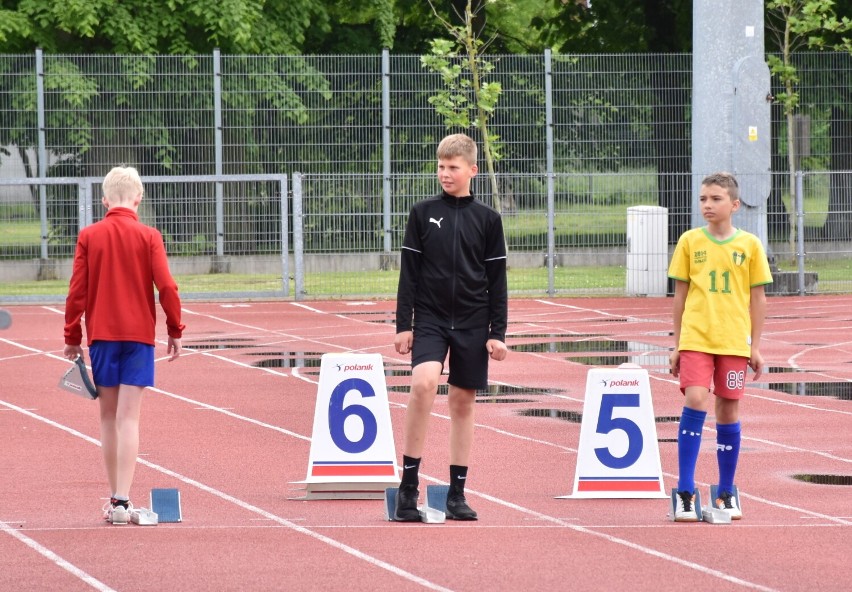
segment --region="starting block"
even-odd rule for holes
[[[426,497],[426,505],[445,514],[446,512],[446,503],[449,487],[448,485],[432,485],[427,486]]]
[[[671,521],[675,521],[676,512],[678,497],[678,493],[676,488],[672,488],[671,491],[670,510],[669,517]],[[703,512],[701,504],[700,492],[696,488],[695,492],[694,509],[696,517],[696,521],[703,521],[702,511]]]
[[[385,491],[385,516],[388,521],[395,521],[396,495],[398,488],[395,487],[391,488],[387,488]]]
[[[706,506],[702,508],[702,520],[711,524],[730,524],[732,521],[730,514],[722,510],[716,508],[712,506]]]
[[[157,518],[158,522],[163,523],[182,522],[182,515],[179,490],[175,488],[163,488],[161,489],[152,489],[150,495],[151,511]]]
[[[445,494],[440,508],[433,507],[430,502],[429,491],[434,487],[440,488],[441,486],[427,486],[427,501],[426,505],[417,507],[422,523],[435,524],[445,523],[446,519],[445,509],[446,507],[446,494]],[[385,516],[388,521],[395,521],[396,499],[398,488],[387,488],[385,491]]]
[[[710,489],[710,505],[715,508],[715,503],[718,498],[718,484],[711,484]],[[742,504],[741,499],[739,495],[738,489],[735,484],[733,487],[732,494],[736,500],[736,502],[739,508],[742,509]]]
[[[133,509],[130,514],[131,516],[131,522],[138,525],[158,525],[158,514],[146,508],[140,508],[138,509]]]
[[[710,498],[708,506],[702,508],[702,514],[706,522],[716,524],[730,524],[732,520],[731,515],[727,512],[716,507],[716,501],[718,498],[718,484],[711,484],[710,489]],[[741,509],[741,502],[737,487],[733,486],[732,494],[735,498]]]

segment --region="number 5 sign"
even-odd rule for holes
[[[635,364],[624,364],[616,369],[593,369],[588,372],[573,493],[570,498],[667,498],[663,482],[648,372]]]
[[[386,488],[398,486],[399,481],[395,462],[396,458],[382,358],[380,354],[324,354],[322,357],[307,477],[305,481],[306,499],[383,499]]]

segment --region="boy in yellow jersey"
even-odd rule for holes
[[[763,360],[759,349],[766,308],[765,286],[773,281],[762,242],[754,235],[734,227],[731,218],[741,205],[737,180],[729,173],[721,172],[703,178],[699,203],[707,226],[689,230],[679,238],[667,274],[676,281],[673,308],[675,348],[670,357],[671,373],[679,379],[685,402],[678,433],[679,477],[674,516],[676,521],[697,521],[694,475],[711,389],[715,396],[719,483],[712,503],[735,519],[741,519],[742,515],[734,484],[740,446],[739,400],[743,395],[747,367],[752,367],[755,381],[762,374]]]

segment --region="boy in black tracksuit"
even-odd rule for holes
[[[451,420],[450,439],[450,486],[447,501],[447,518],[459,520],[477,520],[477,515],[465,501],[464,488],[473,436],[475,392],[487,387],[488,359],[503,360],[506,356],[505,335],[507,323],[506,247],[500,214],[471,195],[470,184],[477,171],[477,148],[472,139],[463,134],[454,134],[443,139],[437,148],[438,177],[443,190],[440,195],[415,204],[410,212],[401,254],[401,267],[397,299],[395,349],[399,354],[412,354],[412,385],[406,412],[402,480],[397,494],[395,520],[418,521],[419,469],[429,418],[446,356],[449,351],[448,401]]]

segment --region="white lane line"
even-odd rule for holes
[[[46,558],[54,564],[70,573],[96,590],[103,592],[115,592],[114,589],[108,586],[81,569],[72,564],[41,544],[17,530],[8,525],[6,522],[0,521],[0,530],[15,538],[38,553]]]

